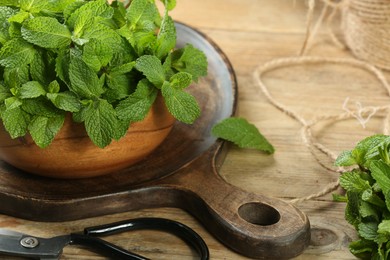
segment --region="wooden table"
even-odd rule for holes
[[[253,77],[255,68],[273,59],[298,55],[305,36],[307,6],[301,1],[269,0],[180,0],[171,15],[177,20],[199,29],[217,43],[226,54],[232,63],[237,75],[239,90],[238,115],[246,118],[257,126],[276,148],[275,154],[270,156],[257,151],[241,149],[231,146],[220,173],[226,181],[247,191],[288,200],[309,195],[321,190],[329,183],[337,180],[338,174],[328,170],[321,166],[311,152],[303,143],[300,134],[301,125],[271,104],[259,89]],[[282,68],[265,74],[263,78],[273,96],[291,109],[300,113],[308,120],[318,115],[343,113],[343,102],[349,97],[351,108],[358,101],[364,106],[384,105],[390,100],[374,76],[364,70],[344,65],[321,64],[293,66]],[[0,216],[0,226],[45,237],[78,231],[87,226],[113,222],[130,218],[154,216],[173,219],[182,222],[196,230],[205,240],[210,249],[211,259],[246,259],[225,247],[208,233],[195,218],[180,209],[166,208],[157,208],[104,216],[81,220],[57,223],[46,223],[34,222],[3,215]],[[344,219],[344,204],[333,202],[331,194],[295,205],[309,216],[312,227],[312,242],[305,252],[295,259],[355,259],[348,251],[348,244],[356,235],[354,230]],[[195,259],[195,254],[182,242],[174,236],[153,231],[144,231],[111,236],[111,241],[137,253],[155,259]],[[354,119],[333,123],[325,122],[315,127],[313,134],[317,140],[336,153],[353,147],[357,141],[371,134],[381,132],[383,118],[379,116],[371,119],[364,128]],[[335,47],[325,30],[321,28],[308,54],[313,55],[321,55],[331,57],[352,57],[349,51]],[[61,259],[103,259],[86,250],[75,247],[67,247]],[[331,167],[332,161],[323,155],[317,154],[320,161]]]

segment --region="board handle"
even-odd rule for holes
[[[247,192],[228,183],[219,176],[215,163],[215,152],[207,152],[160,183],[171,190],[175,191],[175,206],[185,209],[200,220],[207,230],[228,247],[245,256],[258,259],[287,259],[300,255],[310,242],[310,225],[307,216],[294,206],[281,200]]]

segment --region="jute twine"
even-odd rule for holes
[[[349,0],[349,3],[343,9],[343,30],[346,43],[355,56],[384,69],[390,69],[390,2],[387,0]]]
[[[389,48],[390,30],[390,0],[357,0],[339,1],[321,0],[324,5],[316,23],[314,23],[314,16],[315,0],[308,0],[307,28],[305,40],[298,56],[275,59],[257,67],[254,72],[253,76],[260,90],[271,104],[301,124],[301,135],[302,141],[310,151],[319,164],[326,169],[337,174],[334,181],[328,184],[317,193],[291,200],[290,203],[297,203],[321,197],[335,191],[339,186],[339,174],[346,170],[327,165],[316,156],[317,152],[324,154],[333,161],[337,158],[337,154],[317,141],[312,133],[312,127],[323,120],[338,121],[353,118],[357,119],[364,128],[371,117],[381,112],[385,114],[384,124],[382,130],[383,134],[390,134],[390,106],[377,106],[363,107],[358,103],[356,110],[350,110],[347,105],[348,100],[342,105],[344,112],[336,115],[319,115],[309,121],[273,97],[261,78],[266,73],[283,67],[307,64],[342,64],[360,68],[374,74],[390,97],[390,86],[385,76],[379,68],[390,68],[390,52]],[[331,23],[338,11],[342,13],[342,18],[345,37],[347,46],[358,59],[352,58],[337,58],[310,56],[305,55],[321,25]],[[328,32],[335,45],[339,47],[346,47],[338,39],[328,25]]]

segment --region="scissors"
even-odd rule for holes
[[[209,260],[209,254],[208,247],[202,238],[194,231],[184,224],[175,221],[162,218],[138,218],[97,226],[84,228],[83,232],[75,233],[48,238],[43,238],[29,235],[5,229],[0,229],[0,255],[7,255],[46,260],[58,260],[62,253],[63,248],[69,245],[79,245],[84,246],[94,251],[111,259],[142,260],[149,259],[126,250],[102,239],[98,237],[111,235],[127,231],[135,230],[148,229],[158,230],[171,233],[179,237],[193,248],[199,255],[201,260]]]

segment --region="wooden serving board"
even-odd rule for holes
[[[177,23],[178,46],[190,43],[205,52],[208,58],[209,66],[208,76],[197,84],[190,87],[189,91],[196,97],[201,107],[202,116],[194,125],[176,124],[168,137],[158,149],[140,163],[129,168],[106,176],[87,179],[69,180],[50,179],[27,174],[0,161],[0,212],[11,216],[40,221],[63,221],[154,207],[177,207],[186,210],[199,219],[206,228],[210,232],[228,247],[244,255],[255,258],[274,259],[290,258],[299,254],[304,250],[310,239],[310,225],[306,216],[293,206],[280,200],[245,192],[225,182],[218,174],[218,166],[222,163],[226,145],[212,136],[209,131],[215,123],[234,114],[237,98],[237,85],[235,75],[229,62],[217,46],[204,35],[185,25]]]

